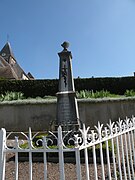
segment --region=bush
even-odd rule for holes
[[[0,97],[0,101],[10,101],[15,100],[24,99],[24,94],[20,92],[6,92],[5,94],[1,94]]]
[[[116,97],[117,95],[112,94],[108,91],[104,91],[104,90],[94,92],[93,90],[89,91],[85,90],[81,90],[83,91],[77,92],[77,98],[97,98],[112,97]]]
[[[135,96],[135,91],[133,90],[125,90],[127,91],[123,94],[127,97]]]

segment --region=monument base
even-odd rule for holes
[[[64,132],[68,132],[71,131],[71,130],[76,132],[77,131],[78,131],[80,126],[78,125],[80,124],[66,124],[62,125],[64,124],[58,124],[60,125],[55,125],[55,129],[57,132],[58,127],[61,126],[62,128],[63,133]]]

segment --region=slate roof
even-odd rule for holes
[[[0,67],[0,77],[2,77],[8,79],[18,79],[17,75],[15,73],[12,68],[11,68],[8,66],[4,67]]]
[[[5,61],[4,57],[3,59],[1,55],[0,58],[0,67],[4,67],[8,65],[9,64]]]
[[[27,74],[31,80],[34,80],[34,77],[33,76],[29,71],[28,74]]]
[[[18,79],[17,75],[16,74],[11,66],[8,62],[6,62],[4,58],[0,56],[0,77],[1,77],[9,79]]]
[[[4,59],[8,62],[9,62],[9,58],[12,57],[13,57],[15,61],[15,58],[11,48],[11,46],[9,42],[7,42],[0,52],[0,54],[3,58],[4,57]],[[5,55],[6,56],[4,56],[4,55]]]
[[[7,42],[0,52],[0,77],[4,77],[8,79],[23,79],[25,75],[25,77],[26,79],[31,80],[29,79],[33,79],[35,78],[31,75],[33,77],[31,77],[25,73],[18,63],[17,62],[14,55],[9,42]]]
[[[27,75],[19,65],[20,64],[16,63],[12,65],[13,70],[14,70],[18,77],[18,79],[21,79],[23,74],[29,79]]]

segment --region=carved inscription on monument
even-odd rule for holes
[[[59,116],[62,122],[71,122],[74,118],[74,114],[72,110],[73,106],[71,100],[71,98],[70,100],[68,95],[66,96],[65,96],[59,99],[59,109],[61,110],[61,114],[60,112]]]
[[[66,89],[67,83],[67,70],[66,63],[66,59],[64,59],[63,62],[62,72],[62,76],[64,80],[65,87]]]

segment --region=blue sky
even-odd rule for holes
[[[61,51],[62,49],[60,45],[65,40],[70,42],[69,50],[72,50],[73,60],[73,73],[75,78],[79,76],[83,78],[88,77],[107,77],[128,76],[132,76],[135,69],[135,0],[67,0],[69,1],[61,0],[0,0],[0,48],[3,47],[7,40],[7,33],[9,36],[9,40],[16,58],[21,67],[27,72],[31,72],[36,79],[52,79],[58,78],[59,58],[57,53]]]

